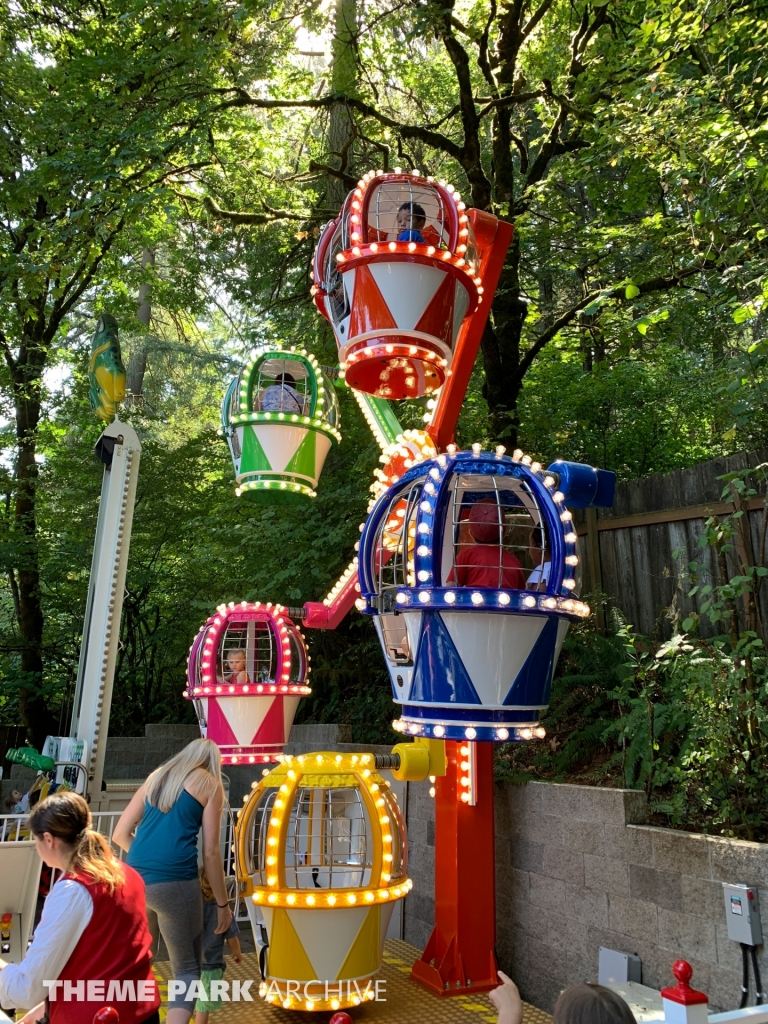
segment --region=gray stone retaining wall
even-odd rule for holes
[[[550,1011],[560,991],[572,982],[596,982],[600,945],[640,956],[644,983],[658,989],[672,982],[671,963],[682,956],[694,967],[694,985],[710,995],[710,1006],[722,1010],[738,1006],[741,982],[741,950],[727,935],[721,882],[747,882],[760,888],[764,931],[768,936],[768,845],[693,834],[645,825],[647,810],[644,794],[634,791],[533,782],[523,786],[504,785],[496,788],[497,946],[500,966],[516,980],[525,999]],[[416,886],[406,902],[406,940],[422,946],[433,924],[434,898],[430,872],[434,854],[434,805],[424,784],[411,785],[409,795],[409,850]],[[761,973],[768,976],[768,957],[763,946],[758,951]]]
[[[104,773],[104,779],[143,779],[162,763],[177,753],[187,744],[201,735],[197,725],[161,724],[147,724],[145,728],[145,737],[121,737],[109,736],[107,740]]]

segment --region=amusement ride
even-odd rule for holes
[[[488,213],[467,207],[452,184],[398,169],[365,173],[320,237],[313,263],[312,298],[337,339],[339,368],[326,371],[309,351],[280,344],[260,345],[226,390],[220,427],[233,459],[237,496],[258,503],[283,504],[313,501],[328,451],[341,440],[335,378],[345,378],[382,452],[355,556],[325,599],[291,609],[267,602],[221,604],[201,628],[190,649],[185,697],[193,702],[202,734],[218,742],[224,765],[254,766],[254,780],[236,819],[236,876],[260,947],[263,999],[296,1010],[340,1009],[369,999],[393,907],[410,892],[405,818],[384,772],[401,781],[424,781],[435,800],[435,925],[431,936],[411,978],[440,996],[482,992],[498,985],[495,946],[493,744],[540,739],[553,673],[568,625],[590,614],[580,597],[579,555],[571,510],[612,505],[614,474],[562,460],[545,467],[518,450],[458,450],[453,436],[514,228]],[[49,739],[50,769],[60,773],[70,758],[78,768],[73,777],[96,811],[117,808],[114,794],[102,787],[105,746],[141,443],[132,428],[116,419],[107,426],[96,449],[105,466],[71,735]],[[310,661],[302,629],[335,629],[353,608],[373,618],[399,711],[394,728],[404,736],[389,756],[322,751],[298,756],[283,754],[298,703],[309,691]],[[122,396],[115,324],[103,322],[94,338],[94,409],[107,420]],[[34,907],[34,844],[0,841],[0,855],[18,881],[13,913],[23,956]],[[428,397],[424,429],[402,429],[391,402]],[[95,365],[101,352],[112,353],[111,369]]]

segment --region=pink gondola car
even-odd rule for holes
[[[221,605],[201,629],[190,650],[186,698],[194,701],[202,735],[215,741],[221,749],[223,765],[269,763],[278,760],[289,735],[300,698],[312,692],[306,683],[309,670],[307,652],[302,634],[280,605],[240,602]]]

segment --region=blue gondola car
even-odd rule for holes
[[[410,470],[376,502],[362,533],[359,564],[362,612],[373,615],[391,677],[394,699],[403,709],[395,728],[415,736],[500,741],[531,738],[548,703],[552,676],[569,621],[587,616],[590,610],[578,597],[579,582],[576,537],[569,508],[611,507],[615,482],[615,474],[578,464],[557,461],[546,470],[519,452],[508,458],[501,447],[492,454],[475,445],[471,451],[458,451],[452,445],[447,452]]]

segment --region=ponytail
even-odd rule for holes
[[[91,828],[92,820],[86,801],[76,793],[66,791],[54,793],[36,805],[29,818],[29,825],[32,833],[39,836],[47,832],[72,848],[69,871],[88,875],[94,882],[102,883],[111,894],[124,883],[124,874],[120,863],[105,836]]]

